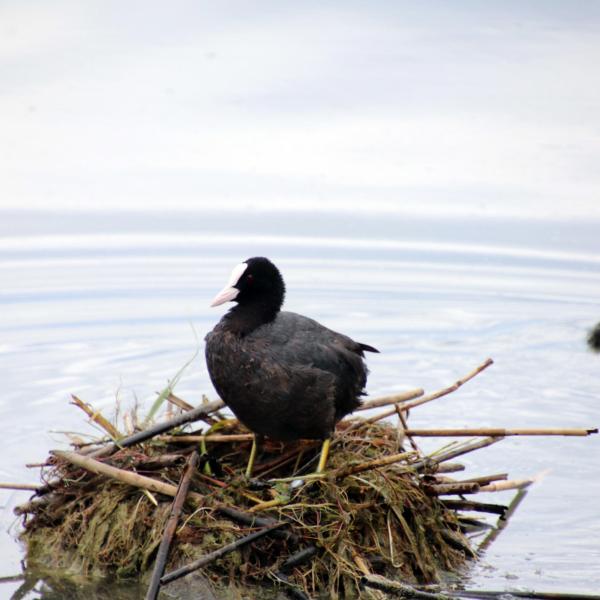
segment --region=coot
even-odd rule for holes
[[[355,341],[344,335],[331,330],[309,318],[292,312],[281,311],[285,293],[284,281],[277,267],[266,257],[253,257],[235,267],[227,284],[210,305],[217,306],[228,301],[237,302],[206,337],[206,361],[212,382],[220,396],[243,424],[256,434],[284,441],[303,438],[324,440],[318,472],[324,469],[330,438],[337,422],[359,406],[366,382],[368,370],[363,359],[364,351],[379,352],[375,348]],[[254,442],[246,475],[250,476],[256,449]]]

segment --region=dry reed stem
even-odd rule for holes
[[[413,466],[418,469],[426,467],[432,464],[438,464],[476,450],[496,443],[505,438],[501,437],[488,437],[481,440],[474,441],[474,442],[465,444],[457,448],[446,451],[437,455],[427,457]]]
[[[189,442],[194,443],[206,442],[225,443],[243,441],[251,441],[255,435],[252,434],[209,434],[205,435],[166,435],[159,438],[162,441],[173,443],[185,443]]]
[[[429,395],[424,396],[419,399],[400,406],[401,411],[406,411],[410,409],[432,401],[455,391],[467,382],[472,379],[486,368],[493,364],[493,360],[489,358],[464,377],[458,380],[453,384],[447,387],[437,391]],[[367,419],[362,422],[367,423],[374,423],[380,420],[396,413],[395,407]]]
[[[120,432],[98,411],[95,411],[90,404],[84,402],[74,394],[71,395],[73,405],[77,406],[87,414],[89,418],[107,432],[108,434],[113,440],[122,437]]]
[[[477,477],[470,478],[462,481],[464,483],[470,482],[477,483],[481,485],[485,485],[491,482],[501,480],[507,480],[509,474],[505,473],[501,473],[497,474],[493,474],[485,476]]]
[[[410,436],[421,437],[466,437],[489,436],[497,437],[514,436],[587,436],[593,434],[598,433],[598,429],[575,429],[561,428],[557,429],[531,428],[515,429],[493,428],[468,428],[466,429],[407,429],[406,434]]]
[[[144,476],[109,465],[103,463],[93,458],[87,456],[83,456],[74,452],[56,450],[51,453],[58,458],[91,472],[102,475],[128,485],[173,497],[177,494],[177,487],[149,477]],[[204,499],[202,495],[195,492],[190,492],[188,497],[198,503],[202,503]]]
[[[447,473],[460,472],[466,469],[465,465],[458,463],[443,462],[445,463],[438,464],[436,469],[436,473]]]
[[[512,436],[585,436],[598,432],[594,429],[514,429],[492,428],[474,428],[470,429],[405,429],[406,436],[425,437],[466,437],[489,436],[499,437]],[[171,443],[204,442],[227,443],[241,441],[249,441],[253,440],[253,434],[231,434],[183,435],[162,435],[159,440]]]
[[[0,489],[22,490],[27,491],[32,491],[36,492],[45,486],[36,485],[36,484],[15,483],[1,482],[0,485]]]
[[[363,402],[355,411],[362,411],[407,401],[423,396],[424,391],[421,387],[394,395],[384,396]]]
[[[427,485],[424,486],[425,491],[430,495],[442,495],[465,494],[472,494],[480,492],[480,487],[479,483],[465,482],[459,483],[443,483]]]
[[[184,411],[191,411],[194,407],[190,404],[184,400],[174,394],[170,392],[166,399],[167,401],[176,406]]]
[[[513,480],[505,481],[498,483],[491,483],[480,487],[480,492],[495,492],[516,489],[521,489],[525,488],[534,483],[535,479],[523,479],[521,480]]]
[[[335,479],[340,479],[344,477],[391,464],[416,456],[413,451],[395,454],[370,461],[344,467],[331,471],[326,474],[328,478]]]

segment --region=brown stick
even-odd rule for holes
[[[385,396],[363,402],[355,411],[361,411],[370,409],[408,401],[424,395],[424,390],[420,388],[419,388],[393,395]]]
[[[191,455],[185,470],[181,478],[174,501],[173,502],[168,520],[165,527],[157,555],[149,587],[144,600],[156,600],[160,587],[160,580],[164,572],[169,550],[177,525],[178,520],[184,504],[189,488],[191,478],[198,466],[199,458],[197,451],[194,451]]]
[[[491,436],[497,437],[514,436],[589,436],[587,435],[598,433],[598,429],[542,429],[538,428],[526,429],[480,428],[474,428],[470,429],[408,429],[405,434],[420,437],[464,437]]]
[[[163,585],[169,583],[186,575],[237,549],[242,546],[251,542],[270,533],[276,529],[288,524],[281,522],[264,528],[243,537],[212,552],[181,568],[171,572],[163,576],[160,581]]]

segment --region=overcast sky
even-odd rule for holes
[[[317,208],[403,211],[409,213],[600,217],[600,2],[446,2],[187,2],[43,1],[5,0],[0,6],[0,208],[202,209],[207,208]]]

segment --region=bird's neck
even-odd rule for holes
[[[260,326],[268,323],[274,320],[279,312],[279,308],[267,303],[261,302],[256,302],[248,304],[234,306],[225,316],[225,325],[226,329],[242,337],[250,333]]]

